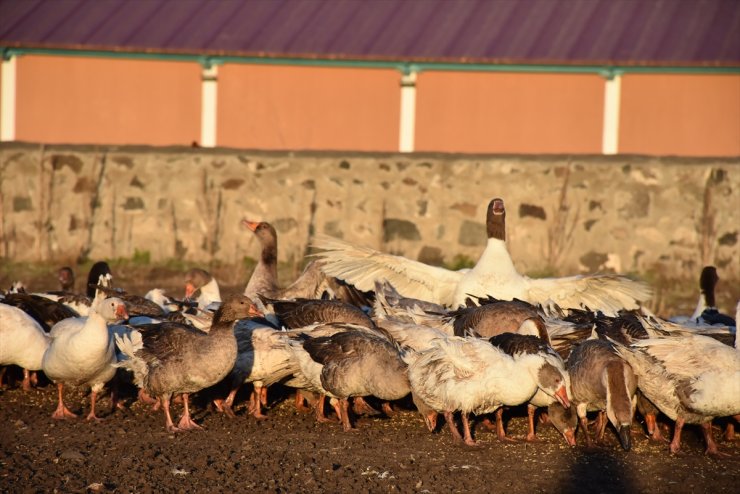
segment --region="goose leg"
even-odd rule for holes
[[[344,432],[354,431],[359,430],[352,426],[350,421],[349,414],[349,398],[344,398],[339,401],[339,403],[341,414],[341,419]]]
[[[58,393],[58,405],[55,411],[52,415],[52,419],[58,419],[75,418],[78,416],[70,411],[65,405],[63,399],[63,383],[57,383]]]
[[[668,442],[668,440],[663,436],[660,428],[657,422],[657,416],[653,413],[646,413],[644,417],[646,423],[646,427],[651,440],[653,441]]]
[[[469,446],[479,446],[479,443],[472,438],[468,414],[463,412],[461,414],[464,436],[464,443]]]
[[[588,431],[588,418],[585,416],[581,417],[579,417],[579,422],[582,430],[585,436],[586,442],[586,446],[587,448],[591,448],[593,447],[593,443],[591,439],[590,435]]]
[[[324,410],[324,406],[326,395],[321,394],[317,401],[315,410],[315,414],[317,422],[322,423],[333,422],[333,420],[326,417]]]
[[[732,420],[740,422],[740,415],[736,415],[730,418],[732,419],[727,424],[724,436],[725,441],[735,441],[735,425]]]
[[[463,438],[460,434],[455,424],[454,419],[453,412],[449,411],[445,411],[443,415],[453,437],[453,441],[457,443],[463,442]]]
[[[528,433],[525,439],[530,442],[535,442],[539,440],[536,435],[535,428],[535,421],[536,407],[530,404],[529,403],[527,408],[528,414]]]
[[[357,396],[353,398],[353,409],[356,414],[374,415],[378,415],[381,413],[375,409],[368,404],[362,396]]]
[[[213,402],[218,412],[221,412],[231,418],[236,418],[235,414],[233,410],[233,404],[234,400],[239,388],[238,387],[231,390],[226,399],[214,399]]]
[[[596,428],[595,435],[597,443],[602,443],[604,439],[605,431],[607,423],[607,419],[605,411],[599,411],[597,417]]]
[[[680,450],[681,432],[683,426],[685,422],[682,418],[678,417],[675,422],[673,438],[670,444],[669,448],[670,452],[675,454]]]
[[[161,406],[164,410],[166,421],[166,430],[169,432],[178,432],[181,430],[175,426],[171,417],[170,410],[170,397],[161,396]]]
[[[260,389],[260,401],[261,405],[266,407],[267,405],[268,400],[267,391],[268,388],[269,387],[265,386]]]
[[[193,421],[190,415],[189,408],[189,394],[184,392],[183,397],[184,412],[178,424],[178,428],[182,430],[202,429],[204,428]]]
[[[261,386],[255,386],[250,399],[250,412],[255,418],[259,420],[265,419],[268,417],[262,413],[262,404],[263,388],[265,391],[264,395],[266,399],[266,389]]]
[[[297,411],[302,413],[306,413],[310,412],[311,408],[305,405],[305,398],[300,390],[296,390],[295,399],[295,407]]]
[[[503,422],[503,407],[499,407],[495,412],[496,422],[496,430],[497,436],[500,441],[515,442],[515,440],[511,438],[507,437],[504,427]]]
[[[30,372],[28,369],[23,369],[24,379],[23,377],[22,385],[22,389],[25,391],[30,391],[32,387],[31,385],[31,381]]]
[[[91,408],[89,413],[86,418],[86,420],[90,421],[92,420],[97,421],[101,421],[102,419],[96,416],[95,411],[95,407],[97,399],[97,396],[98,392],[93,390],[92,389],[90,396]]]
[[[712,456],[719,457],[729,457],[730,455],[726,453],[719,451],[718,447],[714,439],[713,434],[711,421],[701,425],[703,435],[707,446],[705,452],[705,454]]]
[[[396,413],[393,409],[391,403],[386,401],[384,402],[383,402],[381,407],[384,414],[389,417],[393,417]]]
[[[0,368],[0,389],[4,389],[5,387],[4,383],[3,382],[7,369],[7,366],[3,366],[1,367]]]

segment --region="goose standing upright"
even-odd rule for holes
[[[58,385],[58,405],[52,417],[56,419],[76,417],[65,405],[63,399],[64,383],[77,386],[84,385],[91,387],[91,408],[87,420],[96,420],[95,408],[97,395],[108,381],[112,379],[116,371],[113,365],[116,361],[114,347],[106,324],[127,319],[128,315],[123,301],[114,297],[108,298],[100,291],[92,304],[87,317],[65,319],[55,324],[50,333],[51,341],[42,359],[42,368],[47,377]]]
[[[228,300],[219,307],[214,316],[212,325],[208,333],[177,323],[163,323],[145,326],[141,332],[135,331],[128,335],[116,336],[116,345],[127,358],[118,365],[133,372],[135,384],[151,395],[160,398],[166,421],[166,430],[170,432],[203,428],[192,420],[189,410],[189,394],[213,385],[222,380],[234,366],[237,355],[237,344],[234,334],[234,327],[238,319],[260,314],[249,297],[237,296]],[[169,411],[171,395],[183,393],[184,414],[176,427],[173,422]]]
[[[0,353],[0,366],[11,365],[17,365],[23,368],[24,376],[22,385],[24,390],[30,390],[32,381],[31,371],[41,370],[43,356],[50,343],[51,339],[39,323],[24,311],[16,307],[0,303]]]
[[[480,297],[490,296],[502,300],[520,299],[530,303],[546,306],[556,304],[565,308],[587,307],[611,315],[622,309],[635,309],[651,295],[647,285],[622,276],[607,274],[581,275],[567,277],[535,279],[519,274],[508,251],[505,236],[505,215],[504,200],[495,197],[489,204],[487,212],[487,225],[488,243],[476,265],[470,270],[453,271],[427,265],[398,256],[390,255],[328,237],[321,237],[314,242],[314,246],[324,251],[316,254],[321,257],[324,272],[353,284],[360,290],[371,290],[376,279],[386,279],[403,295],[455,307],[464,305],[466,298],[472,295]]]

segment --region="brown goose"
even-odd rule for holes
[[[171,432],[200,428],[190,417],[188,395],[213,385],[225,377],[233,367],[237,356],[237,345],[233,329],[238,319],[260,314],[251,300],[241,295],[227,300],[216,312],[209,332],[205,333],[187,326],[169,322],[144,326],[142,330],[123,337],[116,335],[116,344],[127,359],[120,362],[119,366],[133,371],[135,383],[149,394],[160,398],[166,419],[166,429]],[[169,408],[171,395],[183,393],[184,413],[176,428],[171,418]]]
[[[606,341],[596,339],[584,341],[574,347],[567,361],[567,368],[570,375],[573,402],[576,406],[580,423],[586,438],[587,446],[592,447],[592,442],[587,429],[588,420],[586,415],[588,411],[599,411],[597,430],[597,441],[603,440],[607,420],[605,420],[603,411],[618,433],[618,437],[623,448],[628,451],[631,447],[630,429],[634,414],[637,379],[631,366],[619,356],[613,345]]]
[[[326,295],[357,306],[368,306],[373,304],[368,299],[368,294],[361,292],[350,285],[335,278],[327,277],[321,269],[319,261],[313,261],[307,265],[302,274],[290,286],[280,289],[278,282],[277,267],[278,245],[277,234],[273,226],[266,222],[255,222],[244,219],[241,223],[256,235],[261,245],[261,252],[259,260],[244,291],[244,295],[256,300],[257,294],[276,299],[290,299],[301,298],[318,299]]]
[[[453,322],[454,335],[463,337],[470,335],[478,337],[489,338],[504,333],[530,334],[539,338],[549,344],[550,343],[545,322],[535,306],[519,300],[501,301],[494,299],[484,299],[481,306],[461,308],[447,314]]]
[[[372,319],[357,307],[339,300],[304,299],[288,300],[276,300],[265,297],[259,297],[266,305],[271,305],[281,323],[289,329],[296,329],[306,327],[314,324],[335,323],[351,324],[372,329],[376,328]],[[378,414],[379,412],[370,406],[362,397],[358,396],[353,401],[355,413]],[[299,390],[296,396],[296,406],[301,410],[303,403]],[[384,410],[389,411],[390,404],[384,404]]]
[[[411,390],[407,372],[407,366],[404,362],[397,346],[381,336],[362,331],[350,331],[337,333],[328,337],[310,338],[302,344],[312,360],[322,365],[320,377],[321,385],[328,395],[339,400],[340,418],[345,432],[353,429],[349,416],[349,397],[375,396],[386,401],[399,399],[409,394]]]
[[[213,304],[216,306],[222,302],[219,285],[215,278],[207,271],[199,268],[193,268],[188,271],[185,276],[185,298],[190,299],[193,295],[197,293],[196,301],[199,309],[206,309]]]
[[[357,307],[338,300],[304,299],[286,300],[279,300],[263,297],[259,297],[265,305],[271,305],[280,322],[289,329],[295,329],[318,323],[344,323],[367,327],[372,329],[376,326],[370,317]]]

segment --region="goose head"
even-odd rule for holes
[[[221,305],[214,316],[213,323],[233,322],[241,319],[253,317],[263,317],[264,315],[257,307],[255,303],[249,298],[243,295],[238,295],[229,299]]]
[[[73,289],[75,282],[75,277],[74,272],[70,266],[66,266],[61,268],[60,268],[57,274],[58,280],[62,291],[69,291]]]
[[[185,278],[185,298],[191,298],[196,291],[206,285],[213,277],[205,270],[198,268],[193,268],[186,273]]]
[[[715,294],[715,288],[719,278],[716,268],[713,266],[705,266],[702,270],[700,277],[700,287],[701,293],[704,298],[705,306],[708,307],[716,307]]]
[[[568,393],[568,385],[569,381],[566,376],[567,372],[564,368],[562,361],[551,355],[546,355],[543,364],[536,370],[536,381],[539,388],[548,395],[554,398],[565,408],[570,408],[570,403]]]
[[[503,198],[494,198],[489,203],[487,211],[487,234],[489,239],[496,239],[505,241],[505,215],[506,215]]]
[[[117,297],[110,297],[98,296],[95,300],[91,309],[95,311],[107,322],[111,323],[123,321],[129,318],[125,303],[123,300]]]
[[[256,235],[262,247],[262,259],[265,263],[277,259],[277,234],[275,229],[270,223],[264,222],[256,222],[245,219],[242,220],[242,224]]]
[[[562,434],[569,446],[576,446],[575,431],[576,431],[578,419],[575,407],[564,408],[560,403],[553,403],[548,406],[548,418],[557,431]]]

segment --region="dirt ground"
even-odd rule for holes
[[[606,444],[589,451],[582,444],[582,431],[578,433],[579,445],[572,449],[550,425],[538,424],[539,443],[501,443],[478,422],[473,435],[482,443],[478,449],[454,445],[446,426],[430,434],[411,405],[400,402],[396,417],[358,417],[358,432],[344,433],[338,423],[318,424],[312,416],[295,411],[290,389],[271,387],[268,420],[258,421],[246,413],[244,402],[250,387],[239,393],[236,420],[214,412],[205,394],[194,397],[195,418],[206,430],[175,434],[165,432],[163,415],[134,400],[133,389],[127,389],[127,408],[110,414],[108,398],[99,402],[105,421],[90,424],[83,419],[56,421],[49,418],[56,405],[56,388],[45,383],[27,394],[14,385],[0,391],[0,492],[227,492],[428,492],[432,493],[505,491],[510,494],[543,492],[574,493],[690,492],[737,493],[740,485],[740,441],[718,443],[730,457],[719,459],[706,457],[699,429],[687,425],[680,454],[670,455],[665,444],[649,442],[638,418],[633,426],[633,449],[623,452],[612,428],[607,429]],[[182,276],[119,276],[120,285],[136,293],[135,285],[163,286],[178,294],[182,289],[180,277]],[[523,411],[512,411],[506,428],[514,438],[523,438],[527,428]],[[83,389],[68,393],[67,403],[74,411],[87,413],[89,402]],[[28,283],[35,290],[50,289],[39,278]],[[222,289],[224,295],[244,288],[237,282]],[[180,404],[173,407],[175,420],[181,412]],[[671,435],[666,421],[665,434]]]
[[[570,447],[550,425],[539,424],[540,443],[501,443],[479,423],[474,432],[482,446],[475,448],[454,445],[445,426],[433,434],[427,431],[418,415],[403,403],[395,405],[399,413],[392,417],[358,417],[356,432],[344,433],[338,423],[318,424],[312,415],[297,412],[286,389],[271,388],[269,418],[259,422],[246,413],[242,392],[235,420],[214,412],[202,396],[195,401],[195,418],[206,430],[172,434],[165,431],[162,411],[153,412],[130,395],[127,409],[108,414],[109,400],[100,401],[105,420],[94,424],[81,419],[56,421],[49,418],[55,406],[55,387],[47,385],[26,393],[15,387],[0,392],[0,492],[226,492],[428,492],[432,493],[505,491],[510,493],[555,492],[569,493],[684,492],[736,493],[740,480],[740,442],[719,444],[731,457],[720,459],[705,457],[699,431],[690,426],[685,432],[682,452],[670,456],[664,444],[652,443],[644,436],[641,423],[634,423],[632,451],[622,451],[613,431],[608,429],[605,444],[591,451],[582,446]],[[508,422],[508,432],[517,439],[526,433],[526,418],[514,410]],[[69,394],[68,404],[74,411],[87,411],[88,401],[81,390]]]

